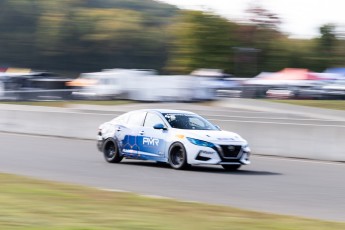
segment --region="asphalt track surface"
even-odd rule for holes
[[[240,208],[265,212],[345,222],[345,184],[343,178],[345,174],[345,164],[305,160],[289,159],[269,157],[253,156],[251,165],[243,167],[237,172],[224,172],[220,166],[195,166],[186,171],[178,171],[164,165],[158,165],[154,162],[148,162],[129,160],[125,160],[119,164],[110,164],[105,162],[101,153],[96,151],[96,141],[4,133],[0,133],[0,171],[43,179],[89,186],[106,189],[121,190],[147,195],[160,196],[189,201],[193,201],[232,206]]]

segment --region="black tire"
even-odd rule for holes
[[[165,162],[156,161],[156,165],[161,166],[165,166],[168,164]]]
[[[242,165],[222,165],[223,168],[227,171],[234,171],[238,170],[241,166]]]
[[[169,162],[170,166],[174,169],[180,170],[185,169],[189,166],[187,163],[187,158],[186,151],[182,143],[175,143],[173,144],[172,144],[169,150]]]
[[[116,143],[117,142],[109,141],[104,145],[103,152],[105,160],[110,163],[120,163],[123,158],[120,154],[119,149]]]

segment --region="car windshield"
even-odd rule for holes
[[[182,129],[197,130],[219,130],[217,127],[213,125],[208,121],[200,116],[199,116],[195,114],[172,113],[163,113],[164,118],[166,119],[172,128]]]

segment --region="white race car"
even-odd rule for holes
[[[118,163],[124,158],[132,159],[149,160],[169,163],[173,169],[183,169],[190,165],[220,165],[226,170],[236,170],[242,166],[249,164],[250,150],[247,141],[235,133],[221,130],[219,127],[212,124],[204,118],[194,113],[185,111],[160,109],[134,110],[119,116],[108,122],[104,123],[99,127],[97,147],[104,155],[106,161],[112,163]]]

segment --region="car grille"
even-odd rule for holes
[[[224,158],[238,158],[239,154],[240,154],[241,150],[242,147],[239,145],[221,145],[222,151],[223,154],[222,154]]]

